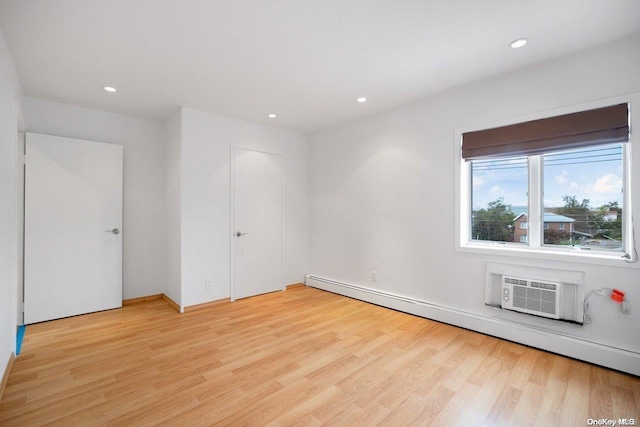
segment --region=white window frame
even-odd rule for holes
[[[528,227],[528,221],[523,221],[519,223],[521,224],[520,225],[519,228],[522,229],[526,230]]]
[[[631,194],[640,187],[640,173],[630,174],[632,164],[640,166],[640,148],[633,149],[633,126],[636,122],[640,129],[640,92],[633,94],[521,116],[455,129],[456,148],[455,153],[455,251],[491,255],[510,256],[524,258],[568,261],[572,262],[640,268],[640,262],[637,258],[632,225],[635,211],[640,212],[640,194],[632,200]],[[520,243],[476,241],[470,239],[471,215],[471,163],[462,159],[462,133],[498,127],[604,107],[620,103],[629,103],[629,141],[623,146],[623,205],[625,210],[622,227],[624,252],[589,251],[571,247],[560,247],[543,244],[544,227],[542,217],[542,203],[532,203],[532,201],[542,201],[542,155],[529,156],[529,193],[528,246]],[[640,138],[636,138],[636,144],[640,144]],[[635,233],[640,236],[640,230]]]

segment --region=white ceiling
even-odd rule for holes
[[[305,132],[311,132],[416,100],[441,90],[640,33],[640,0],[191,0],[0,0],[0,24],[27,95],[142,117],[163,119],[183,105],[237,118]],[[528,37],[531,43],[519,50],[509,49],[508,42],[520,37]],[[106,84],[118,88],[118,93],[108,94],[100,88]],[[365,95],[370,101],[361,105],[354,100]],[[277,113],[277,119],[267,119],[267,113]]]

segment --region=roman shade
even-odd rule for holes
[[[472,160],[482,158],[488,158],[539,154],[611,143],[627,142],[629,129],[628,122],[628,105],[624,103],[607,107],[547,118],[501,127],[471,132],[463,133],[462,156],[464,160]]]

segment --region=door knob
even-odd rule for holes
[[[245,233],[238,231],[235,233],[236,237],[240,237],[244,235],[249,234],[245,232]]]
[[[121,231],[117,228],[116,228],[109,230],[105,230],[105,232],[111,232],[113,234],[119,234],[120,232]]]

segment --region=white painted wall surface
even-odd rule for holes
[[[482,316],[504,316],[510,323],[517,315],[524,323],[536,326],[542,324],[536,318],[487,308],[483,305],[486,262],[504,262],[517,265],[585,271],[585,293],[594,288],[614,286],[625,291],[634,305],[634,321],[618,318],[618,306],[605,298],[594,298],[591,307],[593,324],[582,327],[559,322],[542,322],[543,328],[591,341],[640,353],[640,263],[608,267],[592,265],[585,262],[555,262],[461,253],[454,250],[455,129],[569,106],[640,91],[640,38],[635,38],[449,91],[402,108],[310,135],[310,273],[320,276],[421,300],[455,310]],[[633,188],[636,213],[636,228],[640,227],[640,185]],[[372,270],[377,271],[377,283],[372,282]],[[634,174],[638,173],[640,164],[636,163]]]
[[[285,157],[285,284],[302,282],[308,269],[308,147],[306,134],[283,130],[188,108],[182,108],[181,171],[181,232],[182,304],[187,306],[230,297],[230,148],[232,144],[284,153]],[[213,280],[212,290],[207,291],[204,284],[207,279]]]
[[[165,181],[166,187],[166,209],[165,213],[166,223],[165,229],[166,241],[166,276],[164,294],[181,306],[181,222],[180,202],[181,198],[180,188],[181,184],[181,169],[180,165],[181,159],[181,112],[179,108],[166,122],[166,136],[167,140],[166,151]]]
[[[123,229],[123,298],[127,299],[164,292],[166,279],[165,190],[165,125],[160,122],[27,97],[25,101],[25,118],[27,130],[31,132],[124,145],[124,206]]]
[[[17,163],[16,154],[18,150],[17,132],[21,126],[23,92],[12,59],[6,45],[4,37],[0,30],[0,376],[3,373],[12,352],[15,352],[17,317],[17,284],[18,280],[17,231]]]

